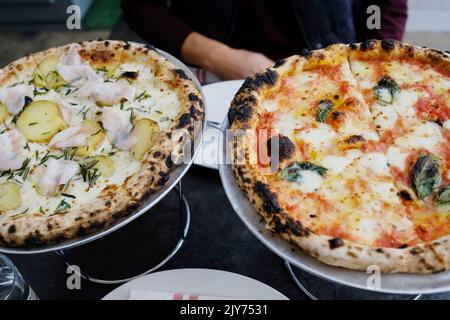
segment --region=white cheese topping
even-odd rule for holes
[[[450,120],[446,120],[443,124],[443,128],[449,130],[450,130]]]
[[[300,132],[296,135],[297,139],[300,139],[312,146],[316,151],[326,150],[333,143],[333,139],[336,135],[336,132],[328,125],[323,123],[319,123],[317,128],[311,128],[304,130]]]
[[[395,95],[394,98],[393,105],[392,105],[399,116],[405,119],[412,120],[416,119],[416,111],[414,105],[419,97],[416,92],[408,90],[403,90]]]
[[[405,168],[405,163],[406,159],[408,156],[408,151],[398,147],[389,147],[386,154],[387,162],[390,166],[394,166],[402,170],[406,169]]]
[[[372,111],[374,124],[376,125],[377,129],[384,131],[385,130],[391,129],[394,127],[398,117],[397,116],[396,110],[391,106],[390,105],[386,106],[381,106],[383,105],[376,104],[373,108],[373,113]]]
[[[373,152],[375,153],[368,153],[363,155],[358,159],[358,163],[359,165],[368,169],[378,174],[387,175],[389,174],[389,170],[387,164],[386,156],[382,153],[378,152]]]
[[[433,122],[428,121],[422,122],[412,127],[406,135],[399,137],[395,140],[395,144],[404,148],[409,149],[424,149],[430,152],[434,152],[435,148],[442,140],[442,135],[441,130],[439,125]]]
[[[358,157],[361,155],[361,151],[354,149],[355,150],[350,150],[344,155],[346,156],[332,156],[334,155],[327,156],[323,158],[320,164],[326,168],[328,169],[327,174],[333,175],[337,174],[341,172],[351,163]]]
[[[298,182],[292,183],[291,184],[293,187],[299,190],[304,193],[309,193],[313,192],[319,188],[322,184],[323,183],[323,179],[321,175],[314,171],[308,170],[302,170],[298,172],[300,177]]]

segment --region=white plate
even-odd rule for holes
[[[287,297],[274,289],[256,280],[237,274],[229,272],[209,269],[178,269],[153,273],[131,281],[117,288],[103,298],[103,300],[127,300],[131,290],[145,290],[172,293],[178,292],[190,294],[209,296],[228,297],[232,300],[235,297],[245,298],[259,300],[287,300]]]
[[[203,86],[203,91],[206,107],[206,120],[211,122],[222,123],[228,111],[229,106],[235,94],[243,84],[244,80],[233,80],[214,83]],[[207,125],[203,138],[203,143],[194,161],[195,164],[212,169],[218,169],[217,159],[218,155],[220,136],[219,130]]]

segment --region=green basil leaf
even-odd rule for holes
[[[329,99],[325,99],[320,101],[316,112],[316,120],[319,122],[325,122],[330,112],[334,107],[334,103],[330,100]]]
[[[395,95],[399,93],[401,89],[400,88],[398,84],[391,78],[387,76],[384,76],[383,78],[378,81],[377,85],[373,88],[375,96],[376,96],[379,104],[384,105],[392,104]]]
[[[301,171],[306,170],[312,171],[316,172],[322,176],[326,173],[328,169],[324,167],[308,162],[294,162],[283,168],[283,169],[281,173],[281,178],[288,181],[295,182],[301,182]]]
[[[449,203],[450,205],[450,185],[448,185],[445,187],[439,192],[438,197],[438,202],[441,204]]]
[[[434,190],[441,182],[441,176],[440,172],[441,160],[432,154],[420,156],[416,162],[413,168],[413,183],[415,191],[418,197],[422,199],[430,195]]]

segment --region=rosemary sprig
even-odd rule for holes
[[[65,199],[63,199],[59,204],[56,209],[55,208],[54,214],[56,214],[60,212],[64,211],[70,208],[71,207],[70,204],[65,201]]]
[[[95,166],[98,162],[98,160],[94,160],[84,163],[80,164],[80,171],[83,181],[88,183],[88,190],[94,186],[101,174]]]

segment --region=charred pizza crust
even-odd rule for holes
[[[141,200],[158,190],[169,180],[170,173],[179,165],[173,162],[171,155],[182,157],[184,150],[180,148],[174,151],[172,134],[176,129],[180,137],[176,139],[179,144],[194,143],[195,125],[204,121],[204,114],[202,97],[191,79],[186,75],[184,71],[176,67],[151,47],[127,42],[106,40],[108,41],[88,41],[79,43],[82,47],[78,54],[96,68],[113,68],[120,63],[138,61],[148,67],[153,69],[158,80],[167,84],[170,89],[176,92],[181,106],[181,110],[169,129],[162,135],[155,147],[148,152],[142,161],[142,166],[140,171],[127,178],[123,185],[112,184],[103,189],[98,197],[77,209],[64,211],[48,216],[43,216],[40,212],[26,214],[6,221],[0,224],[0,244],[10,246],[21,246],[32,247],[60,242],[71,238],[88,234],[112,225],[118,219],[131,213]],[[0,86],[8,85],[16,81],[25,70],[32,70],[42,61],[46,58],[53,55],[60,55],[68,51],[70,44],[30,55],[11,63],[0,71]]]
[[[254,142],[251,137],[243,145],[234,134],[234,139],[228,147],[232,152],[232,169],[239,186],[246,195],[254,208],[265,220],[267,229],[279,235],[313,257],[327,264],[357,270],[367,270],[368,266],[376,265],[383,273],[436,273],[450,268],[450,236],[445,236],[430,242],[402,248],[373,247],[317,233],[303,225],[301,221],[292,218],[283,205],[277,192],[260,172],[257,164],[250,162],[256,157],[249,145]],[[332,59],[347,59],[350,54],[379,57],[387,60],[396,59],[419,60],[433,67],[450,71],[450,54],[432,49],[417,47],[392,40],[369,40],[359,44],[343,45],[335,45],[316,51],[305,50],[298,56],[294,56],[278,62],[273,67],[246,79],[243,85],[234,97],[228,115],[230,130],[255,129],[262,113],[263,91],[270,88],[279,88],[282,74],[301,61],[313,65],[320,65]]]

